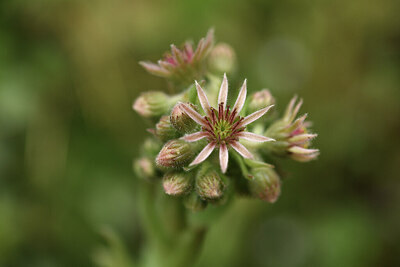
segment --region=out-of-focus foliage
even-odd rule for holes
[[[320,160],[305,164],[287,162],[281,199],[274,205],[247,199],[236,201],[222,217],[216,218],[202,252],[198,266],[399,266],[400,240],[400,144],[398,140],[400,129],[400,2],[395,0],[281,1],[191,1],[99,0],[93,1],[41,0],[37,1],[7,0],[0,2],[0,266],[91,266],[96,262],[105,266],[111,261],[124,263],[139,253],[143,240],[138,218],[135,187],[137,180],[132,171],[132,165],[140,140],[144,140],[146,124],[131,110],[132,101],[141,91],[166,89],[163,79],[152,78],[136,63],[141,60],[156,61],[172,42],[180,45],[189,35],[196,41],[213,25],[219,40],[229,43],[236,50],[240,80],[231,80],[232,88],[239,88],[239,81],[249,77],[248,90],[255,91],[267,87],[279,101],[277,105],[283,108],[294,93],[306,99],[303,109],[314,123],[313,129],[320,134],[314,145],[321,150]],[[105,225],[111,229],[105,241],[97,229]]]

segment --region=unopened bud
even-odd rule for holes
[[[236,61],[236,56],[234,51],[232,47],[229,45],[225,43],[218,43],[213,49],[210,54],[208,62],[210,71],[216,73],[216,74],[229,73],[233,71],[235,67]]]
[[[187,115],[181,107],[182,103],[177,103],[172,110],[170,117],[170,120],[173,126],[178,131],[183,134],[192,132],[196,127],[197,123]],[[190,103],[186,103],[190,106],[195,110],[197,111],[197,107],[194,104]]]
[[[187,196],[184,200],[184,204],[186,208],[191,210],[194,211],[200,211],[206,208],[207,204],[207,202],[201,199],[196,193],[197,192],[192,192],[191,194]]]
[[[273,96],[271,94],[269,90],[265,89],[262,90],[254,93],[249,97],[247,112],[249,114],[250,114],[264,108],[273,104],[275,104],[275,100]]]
[[[156,91],[151,92],[146,92],[141,94],[136,100],[133,105],[133,109],[137,112],[142,116],[147,118],[160,116],[168,112],[171,107],[176,101],[175,97],[171,97],[166,94],[162,92]]]
[[[223,196],[224,185],[222,179],[216,171],[209,171],[203,174],[199,174],[196,178],[196,190],[199,196],[203,199],[217,199]]]
[[[268,202],[273,203],[277,200],[280,194],[281,188],[281,184],[280,179],[278,175],[272,168],[266,167],[259,168],[253,169],[252,174],[254,177],[254,179],[249,181],[249,187],[252,194],[254,196]]]
[[[184,140],[179,139],[175,139],[167,142],[163,147],[159,153],[156,159],[156,164],[161,167],[172,168],[179,168],[184,166],[192,160],[194,156],[194,151],[190,143],[185,142]]]
[[[161,147],[160,141],[155,139],[156,138],[148,138],[144,141],[141,152],[145,155],[147,155],[151,157],[155,157],[158,153],[160,151]]]
[[[146,179],[150,179],[155,177],[156,173],[155,167],[154,160],[151,159],[147,157],[143,157],[134,161],[134,165],[133,166],[135,172],[138,177]]]
[[[161,141],[165,142],[167,141],[178,137],[178,133],[171,123],[170,118],[169,116],[163,116],[159,119],[161,120],[156,124],[156,129],[155,133],[158,138],[160,138]]]
[[[166,194],[176,196],[183,195],[189,193],[191,189],[192,185],[192,180],[189,174],[181,172],[171,172],[173,173],[168,173],[164,175],[163,180],[163,187]]]

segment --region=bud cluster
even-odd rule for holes
[[[215,46],[212,29],[199,43],[195,49],[189,41],[180,48],[172,45],[171,50],[156,64],[148,62],[141,62],[142,66],[152,74],[166,78],[179,94],[171,95],[157,91],[142,93],[134,103],[133,109],[154,125],[149,130],[153,135],[143,143],[140,157],[134,161],[134,170],[137,176],[152,182],[161,184],[165,194],[182,198],[184,206],[194,211],[202,210],[210,204],[226,204],[232,196],[246,194],[273,204],[277,200],[281,192],[281,180],[274,166],[266,163],[274,156],[285,157],[298,161],[308,161],[317,157],[319,150],[310,148],[311,141],[316,135],[309,132],[310,123],[305,121],[306,115],[296,118],[302,102],[297,103],[297,98],[292,99],[282,117],[278,119],[269,115],[268,111],[276,102],[270,91],[265,89],[252,93],[246,101],[247,89],[246,79],[239,91],[236,101],[232,106],[228,102],[228,80],[225,73],[232,73],[236,65],[236,56],[234,50],[228,44],[220,43]],[[215,88],[216,82],[221,85],[218,93]],[[201,86],[196,80],[201,81]]]
[[[268,134],[278,141],[273,144],[268,144],[269,150],[274,154],[281,156],[287,156],[296,161],[304,162],[316,159],[319,154],[319,150],[310,148],[311,144],[311,140],[315,138],[317,134],[310,133],[309,127],[311,123],[306,121],[307,113],[297,118],[296,117],[302,104],[302,99],[297,103],[297,97],[293,97],[289,104],[283,117],[275,122],[266,130],[266,134]]]

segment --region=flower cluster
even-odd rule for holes
[[[141,151],[142,155],[134,163],[135,171],[138,176],[156,183],[160,182],[166,194],[183,198],[185,206],[192,210],[201,210],[209,204],[224,204],[235,195],[252,196],[273,203],[278,199],[281,191],[281,178],[274,166],[270,164],[273,156],[285,157],[298,161],[308,161],[317,157],[319,150],[310,148],[310,141],[317,135],[309,133],[309,123],[305,121],[306,115],[295,119],[303,101],[296,104],[297,98],[293,98],[282,118],[275,119],[269,112],[274,106],[275,100],[269,90],[264,89],[251,95],[247,101],[247,80],[241,86],[233,106],[228,99],[228,80],[225,72],[231,71],[236,64],[234,51],[228,44],[218,44],[213,48],[213,31],[209,31],[206,38],[200,40],[196,50],[187,42],[181,50],[171,45],[171,52],[166,54],[157,64],[146,62],[141,63],[147,71],[155,75],[164,77],[173,82],[178,94],[170,96],[162,92],[145,92],[134,102],[133,109],[155,125],[150,131],[152,138],[145,142]]]

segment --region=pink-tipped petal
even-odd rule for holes
[[[215,143],[209,143],[208,145],[203,148],[203,149],[189,166],[192,166],[200,163],[207,159],[210,154],[211,154],[214,149],[216,145]]]
[[[273,105],[271,105],[267,107],[253,113],[245,117],[241,123],[241,125],[242,127],[247,125],[251,123],[264,115]]]
[[[138,63],[149,72],[158,76],[166,77],[170,75],[170,72],[167,70],[163,68],[156,64],[149,62],[142,61]]]
[[[206,126],[207,125],[204,118],[196,111],[188,105],[185,103],[181,103],[180,106],[185,113],[196,122],[200,125],[202,126]]]
[[[201,105],[205,113],[209,116],[211,115],[211,108],[207,97],[204,91],[198,83],[199,82],[195,81],[198,97]]]
[[[181,51],[173,44],[171,44],[171,49],[173,57],[175,58],[177,62],[181,64],[182,63],[184,62],[183,54],[182,51]]]
[[[188,142],[195,142],[204,138],[208,136],[209,134],[206,132],[198,132],[191,134],[183,136],[182,139]]]
[[[296,154],[310,154],[319,152],[319,150],[317,149],[309,149],[297,146],[294,146],[290,148],[289,147],[288,151]]]
[[[235,110],[236,108],[236,116],[234,117],[237,117],[242,109],[244,105],[246,99],[247,91],[247,80],[245,79],[243,84],[239,93],[236,101],[232,110]]]
[[[290,120],[291,121],[293,121],[300,109],[303,103],[303,101],[301,98],[300,100],[294,108],[291,115]]]
[[[225,110],[227,100],[228,90],[228,81],[226,75],[226,73],[224,73],[223,82],[222,80],[221,86],[219,91],[218,104],[218,105],[222,103]]]
[[[256,134],[249,132],[242,132],[238,134],[238,137],[247,140],[255,142],[261,142],[276,141],[272,138],[271,138]]]
[[[231,145],[239,154],[245,158],[248,158],[253,159],[254,157],[251,152],[248,151],[242,144],[237,141],[231,143]]]
[[[227,169],[228,163],[228,159],[229,155],[227,147],[225,143],[222,143],[220,146],[220,150],[219,155],[220,165],[222,173],[225,173]]]

